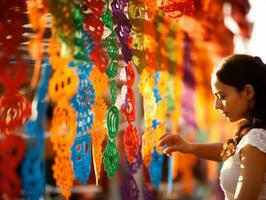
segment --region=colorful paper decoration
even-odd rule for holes
[[[126,72],[126,85],[131,88],[132,88],[135,81],[135,73],[133,67],[134,66],[130,63],[129,63],[126,68],[125,70]]]
[[[129,20],[126,15],[125,16],[124,10],[127,5],[128,0],[113,0],[111,4],[112,10],[112,14],[114,19],[117,23],[117,25],[115,29],[116,34],[119,40],[122,54],[123,60],[127,63],[129,63],[131,61],[132,55],[131,51],[128,46],[128,41],[129,35],[131,31],[131,24]]]
[[[171,158],[168,158],[168,169],[167,184],[167,194],[170,194],[172,192],[173,186],[173,181],[174,183],[173,176],[173,157],[169,157]]]
[[[132,27],[132,38],[130,42],[130,46],[132,55],[132,62],[136,68],[139,73],[141,73],[145,66],[145,52],[143,46],[143,42],[144,38],[143,36],[145,17],[145,4],[141,1],[137,1],[129,0],[128,3],[128,14]]]
[[[143,95],[143,106],[145,111],[144,113],[145,127],[145,131],[143,135],[142,136],[142,156],[144,164],[148,169],[152,156],[152,154],[155,143],[152,127],[152,122],[154,118],[157,107],[156,100],[152,89],[154,80],[151,72],[144,69],[142,74],[141,75],[138,85],[140,93]]]
[[[91,167],[92,145],[91,134],[90,134],[93,123],[93,118],[92,105],[94,104],[95,94],[93,86],[91,81],[89,78],[90,72],[91,74],[93,64],[88,57],[87,62],[81,61],[74,61],[70,64],[73,68],[75,65],[79,79],[79,86],[76,94],[71,101],[72,105],[76,112],[77,118],[77,130],[75,140],[73,145],[71,149],[71,158],[73,162],[73,167],[76,180],[80,180],[83,185],[86,185],[88,179],[91,173]],[[84,32],[82,39],[87,46],[86,48],[87,52],[86,55],[88,56],[91,52],[94,46],[94,42],[91,37],[91,36]]]
[[[16,93],[24,82],[26,78],[25,73],[26,70],[27,72],[28,66],[22,59],[19,55],[14,56],[13,54],[7,55],[4,54],[1,58],[0,56],[1,63],[0,74],[0,82],[4,87],[6,92],[5,93],[9,95]],[[12,70],[12,76],[9,71],[11,68]],[[10,62],[12,57],[14,58],[13,62]],[[12,52],[10,52],[15,54],[16,53],[18,54],[18,52]]]
[[[56,101],[62,99],[62,97],[66,99],[70,99],[76,92],[76,91],[78,84],[78,79],[76,75],[75,74],[74,69],[67,67],[67,65],[61,66],[63,65],[56,67],[56,71],[53,74],[51,80],[50,78],[49,87],[49,95],[52,101]],[[57,59],[59,59],[58,62],[59,62],[63,62],[65,65],[64,60],[62,60],[60,61],[60,58]]]
[[[27,0],[26,2],[27,6],[27,10],[29,21],[35,34],[30,38],[28,47],[29,49],[29,53],[34,60],[35,61],[34,70],[34,71],[31,82],[31,88],[34,89],[37,87],[38,80],[40,75],[40,70],[42,57],[45,50],[44,48],[43,39],[44,33],[45,33],[48,10],[48,9],[47,5],[43,2],[43,0],[39,1],[35,0]]]
[[[86,184],[91,172],[91,148],[92,150],[91,144],[92,146],[91,138],[90,134],[86,134],[82,135],[78,135],[75,139],[75,141],[71,149],[71,159],[73,162],[73,168],[75,175],[75,179],[81,181],[82,184],[85,185],[87,185]]]
[[[189,37],[186,34],[184,44],[184,72],[183,76],[184,92],[182,96],[181,102],[181,106],[183,110],[187,110],[182,112],[182,120],[183,118],[185,124],[192,127],[196,128],[197,126],[196,122],[195,109],[193,102],[194,102],[195,90],[195,80],[193,70],[193,66],[191,62],[190,51],[191,46]]]
[[[90,54],[90,58],[91,60],[98,69],[103,73],[105,73],[107,68],[109,59],[105,51],[101,45],[100,46],[100,42],[102,38],[104,30],[104,25],[101,19],[103,15],[104,1],[102,0],[93,1],[91,0],[85,0],[85,4],[91,12],[89,15],[85,15],[84,23],[85,25],[85,29],[89,35],[91,35],[95,43],[92,51]],[[110,20],[112,19],[107,19]]]
[[[105,73],[101,73],[99,69],[97,67],[93,67],[92,71],[90,75],[90,79],[95,89],[96,99],[95,97],[95,102],[92,107],[92,108],[94,115],[94,123],[91,130],[92,144],[93,161],[95,174],[96,184],[97,185],[99,184],[99,180],[101,176],[102,163],[103,159],[102,144],[106,136],[107,132],[107,130],[105,126],[105,118],[107,110],[107,105],[103,97],[106,87],[107,89],[108,83],[108,79],[106,74]]]
[[[14,135],[15,134],[10,132],[10,133],[3,136],[4,138],[0,139],[0,155],[1,159],[0,162],[0,190],[1,198],[5,196],[9,199],[15,199],[20,197],[20,192],[21,188],[20,179],[17,173],[16,172],[17,168],[22,160],[24,156],[25,149],[25,145],[24,141],[20,136]]]
[[[149,167],[150,177],[153,184],[156,188],[159,188],[161,180],[162,174],[162,167],[163,159],[164,155],[157,152],[156,148],[154,148],[152,155],[152,159]]]
[[[106,130],[106,128],[97,128],[93,127],[92,130],[91,134],[92,140],[92,150],[94,169],[95,173],[96,185],[98,185],[101,177],[102,165],[102,161],[103,156],[102,149],[102,144],[105,138]],[[107,106],[106,106],[103,111],[106,112]],[[104,121],[102,118],[102,123],[103,125]],[[94,103],[97,104],[97,103],[98,102]]]
[[[144,143],[151,145],[147,149],[147,144],[146,146],[146,163],[149,164],[149,168],[150,176],[152,183],[157,187],[159,187],[161,179],[162,167],[162,162],[163,158],[162,149],[158,147],[159,139],[162,134],[166,132],[166,128],[165,124],[166,120],[166,107],[167,109],[166,103],[167,85],[168,73],[166,72],[156,72],[154,75],[154,80],[153,93],[155,97],[155,101],[157,105],[156,108],[156,113],[153,114],[152,119],[152,124],[150,127],[150,134],[152,138],[152,142],[148,143]],[[152,157],[149,155],[152,151]],[[143,140],[144,138],[147,140],[144,136]]]
[[[110,79],[114,79],[117,75],[118,67],[118,42],[115,33],[114,27],[111,16],[111,12],[109,6],[109,0],[105,1],[104,11],[102,15],[102,19],[104,24],[111,32],[105,39],[106,43],[107,52],[110,58],[110,61],[106,73],[111,83],[110,87],[111,95],[110,100],[111,98],[111,106],[107,112],[107,119],[106,119],[108,131],[108,139],[107,146],[103,154],[104,166],[108,176],[110,177],[114,176],[116,170],[118,166],[119,153],[118,153],[115,141],[115,137],[117,136],[119,129],[119,112],[117,107],[115,106],[117,94],[115,93],[116,83]],[[113,15],[116,11],[116,6],[111,6]],[[114,5],[116,0],[114,0],[110,5]]]
[[[129,124],[124,134],[124,142],[127,159],[130,164],[137,162],[137,156],[139,151],[140,143],[138,132],[136,127],[134,127],[130,124]]]
[[[135,121],[136,115],[135,107],[135,103],[134,94],[132,88],[128,87],[127,90],[125,102],[122,105],[121,110],[125,115],[126,118],[129,123]]]
[[[183,58],[184,60],[183,51],[183,46],[182,46],[184,39],[184,33],[181,29],[179,25],[173,24],[173,28],[175,31],[175,35],[174,52],[173,57],[176,64],[177,65],[174,65],[175,69],[174,70],[170,69],[170,73],[172,72],[174,73],[172,85],[173,89],[173,92],[167,94],[173,94],[174,108],[174,109],[170,111],[170,115],[171,131],[174,134],[178,134],[180,126],[181,112],[181,104],[180,104],[183,91],[182,85],[183,69]],[[172,172],[173,178],[176,178],[178,174],[180,161],[180,154],[179,152],[175,152],[172,157],[173,161],[172,162]],[[169,174],[171,173],[170,171]]]
[[[22,2],[16,1],[12,2],[2,1],[0,4],[1,9],[0,20],[0,38],[1,48],[2,52],[0,56],[0,61],[1,65],[0,70],[0,84],[2,84],[4,90],[4,94],[0,98],[0,131],[4,133],[8,131],[20,128],[27,120],[31,114],[30,109],[30,102],[25,96],[20,93],[21,86],[25,82],[28,65],[22,58],[21,53],[18,49],[19,44],[22,42],[23,24],[23,14],[26,10],[26,6],[24,1]]]
[[[28,119],[31,113],[30,104],[30,103],[26,97],[18,93],[14,93],[16,94],[7,94],[1,97],[0,100],[0,107],[1,105],[0,114],[0,129],[3,133],[4,132],[8,130],[12,130],[17,129],[23,125]]]
[[[71,194],[71,190],[73,183],[74,178],[73,173],[72,165],[69,155],[64,155],[62,156],[56,156],[54,162],[55,162],[52,168],[54,173],[55,174],[53,174],[56,181],[56,185],[60,188],[62,195],[68,200]]]
[[[103,96],[107,86],[108,86],[108,78],[105,73],[101,73],[99,70],[95,69],[95,67],[94,66],[90,75],[90,79],[92,82],[93,86],[95,90],[95,93],[96,97],[101,97]]]
[[[44,137],[46,117],[45,115],[47,111],[45,99],[47,95],[48,87],[48,83],[50,76],[51,68],[50,64],[46,62],[46,63],[42,65],[42,72],[40,78],[39,84],[34,99],[37,103],[36,109],[34,106],[35,111],[37,112],[37,116],[31,120],[26,124],[26,130],[29,136],[29,140],[27,149],[26,154],[23,161],[21,173],[22,173],[22,181],[24,192],[26,198],[36,200],[40,198],[44,195],[45,183],[45,165],[43,157],[44,149],[45,149],[44,144]]]
[[[144,166],[148,168],[150,164],[152,157],[153,149],[155,142],[155,141],[153,137],[153,133],[152,133],[151,129],[146,129],[145,133],[142,136],[142,157]]]
[[[70,198],[72,183],[74,178],[70,156],[72,146],[72,156],[76,177],[85,185],[90,174],[91,151],[92,151],[97,185],[100,178],[103,157],[108,176],[113,176],[118,166],[119,155],[116,145],[116,137],[119,131],[119,108],[128,122],[124,135],[125,152],[131,173],[135,173],[140,165],[142,155],[145,166],[151,169],[155,166],[159,176],[160,170],[156,153],[161,153],[162,149],[156,146],[160,136],[166,129],[165,120],[166,108],[174,109],[170,114],[173,133],[178,131],[181,117],[186,124],[198,128],[216,121],[216,117],[207,104],[205,108],[190,108],[195,100],[197,105],[206,105],[210,92],[205,89],[206,75],[199,72],[201,66],[205,66],[207,72],[215,59],[233,52],[233,34],[223,25],[222,2],[205,1],[198,5],[192,0],[172,0],[162,1],[161,5],[149,0],[114,0],[110,2],[106,0],[85,0],[84,2],[69,0],[56,1],[30,0],[24,2],[1,0],[0,5],[0,41],[1,47],[0,64],[0,83],[4,93],[0,98],[0,131],[4,133],[4,137],[25,124],[31,115],[30,102],[20,91],[26,82],[28,65],[24,60],[19,47],[25,44],[22,38],[24,34],[23,25],[26,12],[33,32],[28,43],[28,52],[35,63],[34,72],[30,89],[35,89],[39,78],[42,55],[46,49],[43,43],[48,9],[51,14],[51,35],[48,51],[53,73],[49,86],[49,98],[55,103],[54,116],[52,120],[51,137],[56,154],[54,169],[54,176],[66,199]],[[44,130],[42,117],[37,114],[37,118],[30,120],[26,127],[30,137],[29,147],[22,167],[25,173],[24,185],[25,195],[32,199],[37,199],[41,195],[44,182],[41,178],[43,166],[40,156],[44,146],[41,136]],[[139,84],[139,88],[144,100],[144,110],[145,130],[142,146],[136,128],[133,124],[136,118],[134,93],[133,88],[135,75],[132,65],[133,63],[141,77]],[[244,17],[249,8],[247,1],[232,1],[232,16],[239,26],[241,35],[248,38],[249,32]],[[169,79],[165,70],[175,75],[174,82],[174,95],[169,98],[174,100],[170,107],[166,99]],[[124,186],[132,198],[137,198],[137,189],[131,181],[126,181]],[[111,105],[107,112],[107,105],[103,97],[107,86],[110,86],[110,99]],[[44,96],[37,103],[38,113],[45,113]],[[116,82],[120,63],[122,67],[120,72],[121,94],[116,94],[120,85]],[[107,130],[108,137],[107,148],[102,155],[102,144]],[[179,165],[178,154],[174,154],[174,162],[173,171],[178,171]],[[155,184],[159,185],[159,177],[150,177]],[[189,107],[184,100],[185,96],[190,96]],[[46,89],[42,87],[37,90],[44,95]],[[7,172],[7,176],[16,179],[13,173]],[[174,23],[170,18],[181,18]],[[131,184],[134,190],[127,190]],[[0,188],[11,189],[6,185]],[[94,66],[97,71],[90,72]],[[182,79],[185,87],[182,89]],[[194,92],[195,87],[199,93]],[[241,4],[241,9],[236,8]],[[212,132],[213,126],[208,131]],[[35,152],[31,146],[35,146]]]
[[[108,138],[108,143],[106,148],[103,154],[103,156],[104,166],[107,173],[108,177],[110,177],[114,176],[115,173],[119,164],[119,159],[118,161],[119,155],[115,142],[109,139]]]
[[[139,199],[139,191],[136,182],[134,178],[131,174],[127,174],[129,175],[125,176],[121,185],[121,192],[122,200],[134,200]]]
[[[146,183],[144,183],[143,190],[144,200],[154,200],[155,199],[154,195],[149,187]]]
[[[97,97],[93,106],[94,118],[94,124],[92,128],[91,137],[92,135],[93,155],[93,159],[96,178],[96,182],[97,186],[101,175],[102,155],[102,143],[105,137],[107,131],[105,127],[104,128],[105,122],[105,117],[107,109],[107,105],[102,97]]]
[[[53,30],[54,28],[54,33],[60,40],[60,42],[68,47],[67,51],[69,52],[68,55],[63,55],[66,56],[73,55],[76,53],[75,50],[75,46],[79,46],[75,44],[75,40],[76,30],[78,27],[79,31],[82,26],[82,14],[77,12],[81,12],[81,9],[78,8],[80,5],[71,0],[64,0],[59,2],[51,0],[50,0],[48,1],[47,2],[49,7],[49,11],[52,15],[53,16],[52,20]],[[80,43],[81,47],[82,43]],[[80,47],[77,48],[80,49]]]
[[[139,149],[136,157],[136,161],[132,163],[130,163],[127,161],[129,168],[131,174],[137,173],[137,172],[140,168],[141,167],[143,162],[142,159],[141,149],[142,149],[140,145],[138,148]]]
[[[107,115],[107,121],[108,135],[110,139],[115,139],[115,137],[116,137],[118,133],[119,123],[119,112],[117,108],[118,107],[112,106],[113,107],[109,108]]]
[[[107,107],[103,97],[105,90],[108,85],[108,79],[105,73],[108,66],[109,59],[106,53],[100,44],[100,41],[102,38],[104,27],[104,23],[112,23],[110,12],[103,13],[104,1],[100,0],[96,1],[90,1],[86,1],[87,7],[91,10],[92,14],[87,16],[85,19],[85,27],[87,32],[92,35],[94,42],[95,42],[91,53],[90,52],[90,57],[95,66],[90,74],[90,79],[92,83],[95,90],[96,99],[92,109],[94,114],[94,123],[91,130],[92,144],[93,159],[95,174],[96,181],[96,185],[98,185],[101,174],[102,156],[102,143],[105,137],[106,133],[105,122],[105,118]],[[96,29],[99,34],[95,35],[95,29]],[[113,93],[117,93],[114,90]]]
[[[132,124],[135,120],[135,103],[134,94],[132,89],[135,77],[131,62],[132,57],[132,53],[130,48],[129,48],[131,40],[130,35],[132,26],[125,12],[126,8],[130,9],[129,8],[128,0],[113,0],[111,4],[113,17],[117,24],[114,30],[116,34],[120,44],[122,56],[123,60],[126,65],[121,69],[119,76],[120,81],[122,81],[121,93],[119,97],[119,104],[120,108],[124,115],[128,123],[128,125],[124,134],[124,143],[126,154],[127,160],[130,164],[135,165],[134,171],[138,169],[139,161],[137,159],[137,155],[139,151],[140,142],[138,132],[136,128]],[[130,198],[131,199],[138,199],[138,194],[139,192],[133,176],[129,174],[129,178],[126,178],[121,189],[122,199]],[[112,88],[111,90],[111,103],[114,104],[115,102],[112,98]],[[114,82],[111,82],[111,88],[114,87],[112,84]],[[127,195],[130,194],[130,196]]]
[[[71,161],[70,160],[70,149],[73,144],[76,131],[76,116],[74,111],[66,100],[61,100],[55,108],[54,110],[52,122],[51,127],[51,140],[53,144],[53,147],[56,153],[55,160],[53,167],[53,173],[57,185],[66,199],[69,199],[74,178]]]
[[[112,80],[110,83],[110,89],[111,103],[112,104],[114,105],[116,103],[117,95],[117,85],[115,80]]]
[[[184,1],[180,0],[168,0],[163,2],[158,8],[167,13],[167,15],[171,18],[178,18],[182,16],[183,14],[190,15],[192,14],[195,9],[195,2],[192,0],[188,0]]]
[[[69,67],[68,65],[71,59],[70,57],[60,57],[60,50],[59,45],[56,39],[52,35],[53,40],[50,40],[49,51],[52,53],[51,58],[52,69],[54,70],[53,74],[49,82],[49,95],[52,101],[56,103],[53,113],[53,118],[51,122],[51,139],[54,149],[56,153],[55,160],[53,167],[53,174],[57,185],[66,199],[69,199],[73,182],[74,177],[70,159],[70,149],[74,142],[74,138],[76,133],[76,115],[74,110],[69,103],[70,98],[72,98],[76,91],[78,86],[78,79],[75,74],[74,69]]]
[[[60,104],[55,107],[53,113],[53,118],[51,124],[51,140],[53,143],[53,147],[55,151],[59,155],[65,155],[69,153],[70,153],[70,148],[73,143],[74,138],[76,133],[76,126],[75,122],[76,120],[76,116],[73,109],[72,108],[66,101],[60,101]]]
[[[44,174],[45,169],[45,165],[44,161],[40,157],[40,152],[42,153],[44,149],[41,149],[42,151],[39,151],[33,148],[31,148],[27,150],[26,155],[23,161],[22,172],[22,180],[23,188],[25,192],[24,194],[27,198],[35,200],[39,199],[44,193],[45,185],[45,172]]]

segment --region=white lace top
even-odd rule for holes
[[[241,149],[246,145],[248,144],[253,146],[257,148],[261,151],[265,153],[266,153],[266,130],[264,129],[254,128],[249,131],[241,140],[237,146],[235,154],[233,155],[225,161],[222,167],[220,174],[220,183],[223,190],[225,194],[225,199],[228,200],[233,200],[238,180],[240,173],[240,158],[239,154]],[[264,178],[260,193],[259,194],[258,200],[266,200],[266,171],[264,174]]]

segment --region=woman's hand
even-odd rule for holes
[[[164,135],[160,137],[160,140],[158,144],[160,146],[164,148],[163,152],[168,156],[172,154],[172,152],[178,151],[182,153],[190,153],[191,145],[190,143],[181,136],[180,135],[172,134],[167,133],[167,134]],[[165,149],[164,147],[165,145],[166,147]]]

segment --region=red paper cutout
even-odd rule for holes
[[[11,57],[14,58],[14,61],[9,61],[7,57],[3,57],[1,58],[0,59],[1,66],[0,69],[0,81],[4,86],[6,90],[5,92],[8,93],[12,93],[16,92],[23,83],[24,82],[26,77],[26,73],[28,66],[24,61],[19,58],[19,59],[16,57]]]
[[[102,13],[104,5],[104,4],[103,0],[86,0],[85,3],[88,8],[92,11],[92,13],[98,17],[100,17]]]
[[[20,163],[24,156],[25,150],[25,144],[23,139],[19,136],[12,134],[7,134],[4,138],[0,139],[0,190],[1,198],[6,195],[7,199],[15,199],[19,197],[20,195],[20,191],[21,187],[20,180],[19,176],[16,173],[16,169]]]
[[[102,48],[98,47],[100,46],[96,43],[95,42],[93,50],[90,55],[90,57],[95,66],[103,73],[105,73],[107,69],[109,61],[109,58],[104,50]]]
[[[135,120],[135,103],[134,94],[132,88],[127,88],[127,92],[126,101],[124,105],[122,105],[121,110],[125,115],[126,118],[128,122],[131,122]]]
[[[4,131],[6,130],[15,129],[21,127],[27,120],[30,117],[31,113],[31,103],[27,98],[23,96],[18,93],[14,94],[6,95],[0,98],[0,130]]]
[[[129,163],[133,163],[136,162],[136,158],[140,147],[140,139],[138,133],[137,128],[132,126],[130,123],[126,129],[124,136],[124,142],[127,159]]]

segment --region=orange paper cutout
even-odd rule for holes
[[[56,101],[63,98],[70,99],[76,92],[78,85],[78,78],[75,73],[74,69],[72,69],[63,65],[61,65],[61,68],[56,68],[58,69],[54,72],[52,77],[49,82],[49,95],[51,99],[51,100]],[[57,60],[63,63],[61,64],[66,64],[66,59]]]
[[[108,85],[108,83],[109,81],[107,76],[106,73],[104,73],[100,72],[98,68],[97,67],[93,67],[92,72],[90,74],[90,80],[91,80],[95,91],[96,97],[98,97],[103,96],[106,89]]]
[[[70,155],[66,156],[60,157],[55,157],[55,162],[52,169],[53,169],[54,174],[53,174],[56,181],[56,184],[60,189],[64,197],[68,200],[71,194],[71,190],[73,183],[74,178],[73,174],[72,165],[70,158]]]
[[[76,131],[76,118],[75,111],[74,111],[69,103],[65,101],[60,101],[54,110],[52,122],[51,127],[51,140],[53,143],[54,150],[56,151],[58,155],[69,155],[70,153],[70,149],[73,144]]]
[[[103,128],[97,132],[93,130],[92,130],[91,134],[92,138],[92,147],[93,159],[94,169],[95,173],[96,185],[98,185],[100,177],[101,177],[102,164],[103,160],[102,161],[103,155],[102,148],[102,144],[106,136],[106,128]]]

